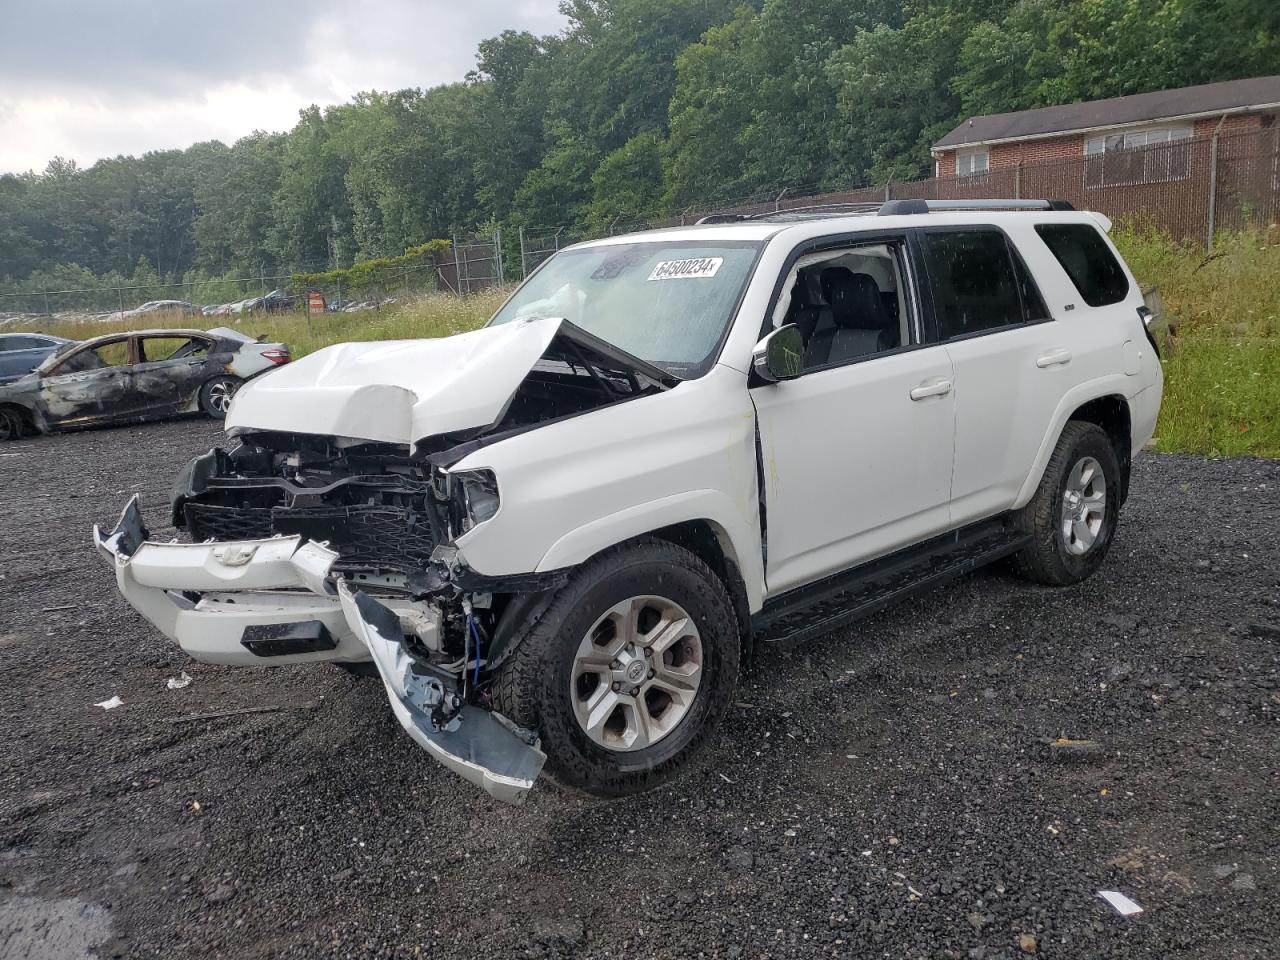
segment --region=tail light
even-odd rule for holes
[[[291,358],[288,349],[273,349],[269,350],[261,351],[261,356],[266,359],[275,364],[284,364],[290,361]]]

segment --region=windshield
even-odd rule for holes
[[[641,241],[560,252],[544,264],[491,319],[494,325],[525,318],[561,317],[628,353],[686,379],[699,376],[708,370],[762,244],[754,242]]]

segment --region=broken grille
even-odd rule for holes
[[[410,571],[425,567],[435,546],[435,538],[426,517],[410,509],[384,506],[359,506],[296,508],[234,507],[188,502],[184,507],[187,527],[194,541],[256,539],[279,535],[299,534],[310,540],[327,542],[340,556],[340,566],[392,568]]]

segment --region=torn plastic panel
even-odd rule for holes
[[[505,717],[462,702],[456,693],[449,693],[437,677],[420,672],[401,639],[399,620],[390,609],[364,592],[353,592],[345,582],[339,582],[339,593],[347,620],[368,648],[388,693],[393,712],[408,734],[446,767],[501,801],[520,804],[533,786],[545,760],[536,736],[510,723]]]

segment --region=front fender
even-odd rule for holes
[[[553,543],[538,563],[537,571],[542,572],[577,565],[603,550],[622,542],[662,528],[693,521],[708,521],[715,530],[726,553],[742,573],[750,609],[754,612],[762,607],[764,586],[759,533],[744,522],[730,497],[721,491],[702,488],[635,505],[584,524],[566,533]]]

